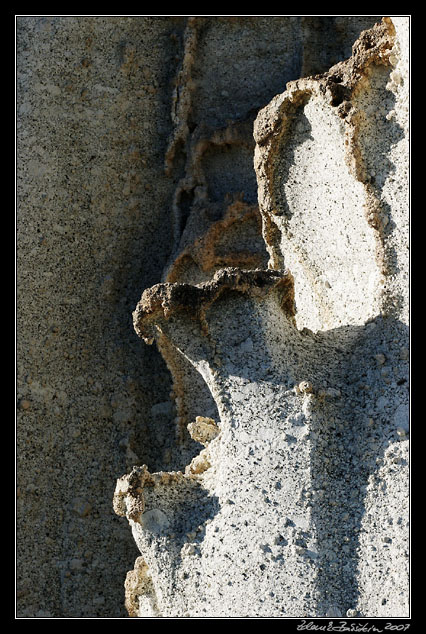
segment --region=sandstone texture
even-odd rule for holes
[[[406,617],[409,613],[409,373],[408,147],[409,137],[409,18],[372,16],[135,16],[17,17],[18,286],[18,573],[18,616],[22,618],[301,617]]]

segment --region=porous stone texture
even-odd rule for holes
[[[171,228],[168,209],[174,188],[162,169],[170,129],[169,98],[179,48],[170,35],[183,27],[182,19],[167,18],[83,17],[17,17],[17,116],[18,192],[17,230],[18,322],[17,363],[18,367],[17,504],[18,616],[31,618],[41,612],[51,617],[124,616],[123,580],[138,553],[130,536],[110,506],[116,478],[141,459],[155,466],[150,446],[156,445],[155,429],[147,423],[152,408],[169,401],[170,383],[162,357],[131,334],[131,314],[141,286],[154,284],[170,252]],[[154,410],[153,421],[161,414]]]
[[[325,73],[291,82],[258,114],[254,124],[254,156],[263,239],[269,256],[268,268],[218,267],[211,280],[201,281],[193,269],[144,291],[134,313],[134,329],[146,342],[167,341],[167,357],[180,356],[201,374],[218,410],[212,425],[219,430],[183,471],[149,473],[145,464],[118,481],[114,502],[117,514],[126,516],[151,577],[157,615],[180,617],[401,617],[409,615],[408,592],[408,446],[409,424],[408,378],[408,274],[406,252],[408,245],[408,175],[407,60],[401,53],[409,22],[398,21],[400,37],[391,18],[384,18],[355,42],[350,59],[335,64]],[[205,393],[197,396],[188,371],[180,384],[202,416]],[[201,415],[186,427],[194,440],[199,440]],[[137,616],[148,617],[142,592]]]
[[[403,616],[407,615],[408,425],[408,19],[373,16],[62,16],[17,17],[18,291],[18,498],[18,617],[308,616],[345,614],[349,609],[366,616]]]

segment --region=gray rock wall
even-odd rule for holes
[[[131,315],[141,287],[155,283],[171,249],[170,207],[174,184],[163,171],[164,155],[171,129],[170,114],[171,85],[180,48],[171,35],[181,30],[183,20],[169,18],[23,17],[17,18],[18,114],[18,360],[19,378],[18,469],[18,590],[21,616],[45,613],[56,616],[125,616],[122,581],[137,552],[128,533],[111,509],[115,478],[136,460],[133,454],[143,447],[143,460],[155,465],[155,442],[147,420],[153,404],[169,401],[169,379],[160,355],[138,341],[132,333]]]
[[[255,378],[250,373],[250,355],[266,342],[278,319],[274,290],[265,305],[248,297],[246,308],[223,304],[220,320],[205,316],[220,341],[211,360],[225,382],[210,376],[205,357],[191,357],[194,344],[169,337],[166,331],[149,347],[135,335],[130,317],[143,290],[157,283],[207,283],[223,267],[266,268],[271,253],[257,205],[258,183],[254,168],[253,124],[259,110],[284,91],[287,82],[327,69],[348,56],[359,33],[381,19],[375,16],[312,17],[82,17],[17,17],[18,224],[18,616],[107,617],[223,614],[302,615],[345,609],[388,615],[389,605],[406,612],[403,514],[392,510],[395,500],[406,500],[406,476],[397,465],[406,460],[404,443],[395,443],[393,426],[406,428],[406,302],[400,300],[390,328],[379,320],[372,338],[364,334],[365,311],[347,309],[342,323],[353,327],[344,344],[326,341],[318,346],[344,346],[343,370],[329,369],[333,389],[340,383],[340,395],[325,397],[334,423],[325,433],[315,435],[324,420],[309,411],[310,395],[290,394],[294,382],[312,378],[267,356]],[[370,134],[388,130],[380,118],[364,135],[369,174],[376,170],[376,193],[391,209],[387,260],[394,269],[385,279],[388,300],[404,297],[407,281],[406,250],[406,135],[385,148],[396,187],[367,158]],[[145,520],[151,534],[133,527],[142,558],[124,580],[139,553],[126,520],[113,512],[112,501],[116,480],[135,466],[147,465],[149,491]],[[335,521],[328,545],[331,508],[351,495],[348,486],[324,488],[321,452],[333,446],[328,483],[339,482],[345,451],[335,438],[342,432],[354,455],[369,451],[372,463],[381,459],[379,472],[353,457],[362,498],[343,506],[357,534],[346,543],[341,522]],[[396,117],[392,130],[406,129],[403,81],[408,45],[396,20],[401,52],[395,50],[386,122]],[[387,557],[360,557],[360,574],[349,564],[346,590],[329,599],[322,590],[342,585],[328,556],[343,544],[352,556],[358,548],[382,550],[383,538]],[[343,432],[354,394],[344,393],[354,381],[351,357],[364,378],[355,378],[373,391],[374,410],[355,419],[363,435],[353,432],[354,444]],[[255,458],[283,436],[279,464],[292,465],[285,483]],[[186,428],[198,416],[221,423],[222,434],[210,442],[200,459],[200,436]],[[262,421],[262,411],[271,411],[272,427],[262,422],[252,453],[244,454],[252,441],[239,439],[233,430],[253,434],[240,400],[247,414]],[[364,507],[394,528],[369,534],[360,523]],[[232,552],[235,526],[253,550],[243,567]],[[367,584],[379,584],[384,566],[390,585],[379,612]],[[395,487],[377,499],[369,475],[385,488],[396,468],[401,495],[394,497]],[[266,508],[264,527],[251,534],[247,514],[253,506]],[[237,311],[253,315],[253,325],[236,321],[237,341],[228,341],[227,326]],[[234,600],[247,579],[251,595],[263,597],[261,603],[246,606]],[[299,449],[313,456],[294,488],[290,471],[302,468]],[[253,392],[250,383],[262,383],[266,364],[272,366],[267,389]],[[277,595],[270,578],[278,571],[283,576],[284,597]],[[304,347],[299,364],[322,375]],[[234,499],[223,483],[230,481],[247,494]],[[229,571],[225,589],[215,574],[219,563]],[[177,497],[171,510],[164,479],[170,480]],[[242,359],[249,374],[237,381],[232,378]],[[312,428],[310,439],[304,438],[303,408]],[[308,498],[323,489],[323,501],[312,508]],[[378,356],[372,367],[361,364],[365,354]],[[264,342],[256,341],[254,326],[260,320]],[[229,406],[218,395],[223,389],[231,395]],[[275,403],[287,399],[285,412],[277,412]],[[310,586],[299,597],[300,578]],[[127,479],[118,500],[126,499]],[[377,94],[386,88],[378,77]],[[207,558],[200,557],[203,542]]]

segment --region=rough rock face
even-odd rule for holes
[[[181,439],[185,427],[200,449],[183,470],[150,473],[145,464],[118,480],[113,508],[127,518],[142,556],[126,581],[132,616],[231,617],[408,616],[408,297],[407,264],[408,184],[406,167],[408,155],[406,20],[385,18],[357,39],[350,58],[331,67],[328,72],[292,82],[257,115],[254,126],[254,156],[263,239],[269,256],[266,268],[256,232],[245,234],[247,213],[254,218],[255,209],[240,199],[237,213],[228,206],[223,219],[207,226],[198,224],[209,204],[203,192],[192,199],[188,222],[197,236],[190,247],[184,234],[163,282],[145,290],[134,312],[134,329],[148,344],[157,340],[180,390],[181,404],[191,400],[193,420],[188,423],[189,406],[178,420]],[[238,241],[247,235],[246,250],[232,248],[234,212],[239,214]],[[240,133],[230,126],[215,138],[231,145]],[[220,239],[233,256],[228,263],[225,249],[218,254]],[[248,267],[247,250],[260,259]],[[205,382],[193,382],[194,368]]]
[[[404,616],[407,612],[408,262],[408,19],[367,16],[215,16],[194,18],[183,16],[21,16],[17,18],[18,288],[18,617],[299,616],[346,613]]]
[[[373,30],[365,31],[355,45],[351,59],[333,66],[325,75],[291,82],[283,95],[279,95],[259,114],[255,129],[256,146],[255,163],[259,179],[259,197],[264,229],[264,236],[273,267],[284,261],[296,277],[296,293],[298,300],[298,326],[319,329],[332,328],[344,324],[360,324],[381,311],[388,293],[390,303],[403,302],[407,280],[397,292],[394,275],[407,267],[399,265],[398,259],[405,256],[397,250],[391,237],[396,228],[392,218],[392,208],[398,206],[394,198],[400,189],[394,182],[397,171],[392,152],[404,136],[404,128],[397,119],[395,109],[396,95],[390,84],[393,67],[390,60],[395,30],[389,19]],[[393,282],[390,289],[386,283],[388,277]],[[402,77],[396,70],[392,77]]]

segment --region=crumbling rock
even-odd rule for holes
[[[232,268],[228,268],[217,271],[212,280],[198,285],[162,283],[145,290],[133,314],[135,331],[148,343],[153,343],[153,338],[149,336],[149,327],[152,323],[157,324],[163,316],[166,321],[171,315],[180,312],[186,313],[193,319],[201,322],[207,333],[205,314],[208,309],[223,293],[232,291],[240,293],[249,293],[256,297],[260,297],[272,286],[281,292],[281,305],[287,309],[290,316],[294,316],[292,285],[292,278],[291,274],[270,270],[243,270]]]
[[[153,588],[151,576],[149,569],[142,557],[138,557],[135,562],[134,570],[128,572],[125,581],[125,606],[130,617],[137,617],[141,608],[146,615],[154,617],[159,616],[156,606],[156,600]]]

